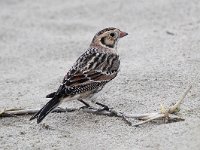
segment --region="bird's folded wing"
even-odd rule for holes
[[[66,84],[64,85],[69,87],[72,86],[77,86],[85,84],[88,84],[96,82],[102,82],[109,81],[116,77],[118,71],[119,65],[120,64],[118,55],[114,54],[101,53],[97,53],[93,51],[92,51],[84,53],[79,59],[78,59],[76,63],[68,73],[65,77],[63,83]]]

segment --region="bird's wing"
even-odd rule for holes
[[[119,66],[120,64],[119,57],[117,54],[109,53],[101,53],[97,52],[97,49],[92,48],[88,50],[82,55],[81,55],[74,65],[69,71],[65,77],[64,76],[63,84],[68,87],[81,86],[79,85],[91,84],[95,82],[99,83],[102,82],[107,82],[115,78],[118,72]]]

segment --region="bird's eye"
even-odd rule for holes
[[[110,36],[113,37],[115,36],[115,33],[111,32],[113,33],[110,33]]]

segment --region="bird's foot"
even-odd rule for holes
[[[94,109],[95,111],[95,108],[91,106],[85,106],[87,105],[80,107],[79,110],[90,109]]]
[[[94,103],[104,108],[98,109],[99,112],[104,111],[110,111],[112,109],[108,107],[108,106],[98,102]]]

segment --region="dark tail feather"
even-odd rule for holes
[[[55,96],[56,92],[53,92],[47,95],[46,94],[46,98],[53,98]]]
[[[36,118],[37,118],[37,123],[40,123],[52,110],[56,107],[57,107],[60,102],[60,97],[58,96],[56,96],[53,98],[41,109],[33,116],[29,119],[32,120]]]

